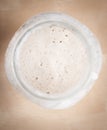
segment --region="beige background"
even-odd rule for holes
[[[0,130],[107,130],[107,0],[0,0]],[[44,109],[28,100],[22,95],[18,92],[13,89],[7,79],[4,70],[4,57],[5,51],[11,38],[20,25],[24,23],[28,18],[41,12],[47,12],[49,11],[54,11],[66,13],[76,18],[89,27],[93,31],[100,41],[104,57],[103,58],[103,66],[99,78],[96,82],[92,90],[86,97],[73,107],[63,110],[50,110]]]

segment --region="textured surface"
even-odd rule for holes
[[[107,0],[68,0],[46,0],[42,1],[34,0],[27,1],[21,0],[1,0],[0,3],[0,130],[13,130],[11,129],[20,130],[50,130],[80,130],[107,130],[107,35]],[[62,12],[67,13],[78,19],[85,24],[93,31],[100,41],[104,56],[102,70],[99,77],[90,93],[80,102],[74,106],[68,109],[59,111],[60,110],[50,110],[44,109],[32,103],[12,88],[6,77],[4,70],[4,54],[7,47],[8,43],[15,32],[23,22],[24,23],[30,16],[46,11],[58,11]]]
[[[46,24],[46,23],[32,30],[32,34],[31,32],[28,33],[28,37],[26,39],[22,40],[17,51],[19,51],[18,57],[15,64],[19,64],[18,67],[20,71],[19,75],[22,75],[22,79],[30,86],[41,91],[43,93],[49,94],[51,95],[58,94],[60,97],[60,94],[70,90],[74,88],[78,85],[79,85],[80,81],[84,82],[89,71],[89,57],[87,53],[88,53],[85,46],[86,43],[77,36],[79,35],[75,32],[66,28],[66,26],[59,25],[54,23],[50,23]]]

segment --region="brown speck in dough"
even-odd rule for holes
[[[50,94],[50,92],[48,91],[45,93]]]
[[[38,80],[38,77],[34,78],[37,80]]]
[[[43,66],[43,63],[41,62],[40,66]]]
[[[54,79],[52,76],[51,79]]]

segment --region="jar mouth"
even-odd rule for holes
[[[21,73],[17,72],[19,71],[18,65],[16,64],[20,64],[17,62],[19,61],[17,57],[17,56],[20,52],[19,45],[20,47],[21,39],[24,39],[25,41],[24,37],[25,39],[26,35],[25,33],[24,36],[20,39],[18,45],[17,43],[16,50],[13,52],[15,52],[14,55],[14,60],[15,58],[14,65],[14,69],[17,77],[21,84],[25,89],[33,94],[42,98],[53,99],[59,99],[67,97],[72,94],[73,89],[69,89],[66,93],[65,91],[67,90],[64,90],[64,93],[59,94],[61,95],[56,94],[52,95],[52,94],[50,95],[46,93],[47,94],[40,92],[42,91],[37,90],[37,88],[35,89],[31,86],[25,83],[25,85],[21,77]],[[82,81],[78,81],[78,83],[75,84],[78,84],[74,86],[75,88],[74,87],[75,92],[79,87],[85,86],[83,85],[89,77],[91,70],[91,68],[86,67],[88,68],[88,71],[86,76],[83,75],[84,78],[81,78],[84,80],[81,82]],[[50,22],[50,23],[55,25],[55,22],[51,21]],[[30,31],[35,28],[34,26],[33,28],[28,31],[28,32],[32,32]],[[56,22],[59,24],[64,24],[62,23]],[[86,41],[85,42],[87,41],[84,39],[82,39]],[[41,25],[42,24],[38,25],[41,26]],[[88,50],[86,47],[87,51],[88,51]],[[92,65],[88,66],[90,67]],[[42,23],[45,24],[47,23]],[[22,54],[21,57],[22,59]],[[31,89],[32,87],[32,91]],[[23,42],[22,43],[23,45]],[[90,58],[90,55],[89,56]],[[76,70],[75,71],[76,73]],[[59,85],[60,87],[60,84]],[[49,92],[49,89],[48,90]]]
[[[11,42],[12,45],[14,40],[14,48],[12,48],[12,65],[14,73],[14,76],[18,83],[18,87],[23,91],[29,93],[34,99],[49,100],[66,100],[71,99],[72,101],[74,96],[76,100],[72,102],[76,102],[81,99],[83,94],[84,95],[89,91],[92,86],[93,82],[97,79],[101,68],[102,62],[102,55],[100,46],[98,42],[95,37],[88,28],[73,18],[61,13],[45,13],[37,16],[35,16],[29,20],[19,29]],[[46,34],[50,35],[47,30],[43,32],[40,30],[45,30],[45,25],[46,27],[50,26],[49,27],[52,25],[56,25],[54,29],[58,28],[58,29],[62,28],[66,28],[70,35],[71,37],[71,31],[69,30],[73,30],[74,35],[72,35],[72,37],[74,36],[78,38],[79,39],[82,44],[80,44],[79,47],[83,44],[84,48],[85,48],[85,52],[87,55],[88,60],[86,70],[83,76],[81,75],[80,74],[80,79],[78,83],[75,80],[76,84],[73,88],[61,94],[51,94],[43,92],[39,89],[32,87],[32,85],[28,82],[26,82],[26,78],[23,78],[22,73],[20,67],[20,63],[22,62],[19,62],[22,57],[23,60],[23,55],[21,58],[20,51],[24,44],[25,42],[27,46],[27,38],[28,38],[36,31],[34,30],[38,29],[40,35],[41,39],[39,38],[39,34],[37,38],[40,39],[40,40],[45,37],[44,35]],[[51,65],[47,67],[52,67],[53,64],[54,66],[53,57],[57,59],[60,54],[61,53],[63,54],[63,50],[58,53],[59,50],[57,50],[59,46],[56,49],[54,43],[51,44],[53,45],[49,45],[48,50],[52,52],[54,54],[49,54],[48,56],[52,55],[51,56],[51,57],[46,63]],[[59,44],[62,44],[63,48],[61,49],[65,48],[65,47],[60,38],[63,35],[63,33],[57,31],[53,34],[60,40]],[[68,60],[67,61],[69,65],[70,63],[71,57],[70,60],[68,54],[69,46],[68,48],[67,53],[66,53],[65,52],[61,59],[60,57],[62,56],[59,56],[59,59],[62,61],[66,59],[65,54],[68,55],[67,56]],[[63,72],[60,67],[59,66],[59,72]],[[53,83],[57,81],[56,78],[55,80],[51,80],[52,82]],[[76,49],[77,52],[79,53],[79,49]],[[65,64],[65,62],[62,62],[61,65]],[[78,72],[79,75],[79,71],[76,70],[76,74]],[[46,80],[44,75],[44,77],[44,83]],[[73,63],[76,62],[76,57],[74,61]],[[66,81],[68,84],[68,81],[66,77]],[[55,54],[59,53],[55,56],[57,57],[54,57]],[[37,28],[41,27],[43,28],[41,29]],[[52,48],[54,48],[54,51],[52,51]],[[60,64],[58,62],[56,66]],[[29,72],[29,69],[27,69],[27,72]],[[42,34],[44,34],[42,38]],[[48,38],[45,40],[49,40]],[[75,52],[74,50],[74,54],[76,54]],[[78,60],[78,56],[77,54],[77,58]],[[52,59],[52,60],[50,63],[51,58]],[[58,69],[54,69],[57,71]],[[68,46],[70,45],[67,43]],[[24,52],[25,50],[21,51]],[[61,36],[59,34],[61,33]],[[52,40],[52,41],[56,42],[53,40]],[[35,51],[34,54],[36,54]],[[40,81],[43,82],[43,80]],[[52,32],[52,27],[51,30]],[[81,68],[80,71],[81,73]],[[48,80],[47,83],[48,85]]]

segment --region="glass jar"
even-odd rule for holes
[[[76,103],[86,95],[92,87],[94,82],[98,77],[101,67],[102,61],[102,57],[101,48],[98,41],[93,34],[87,27],[76,20],[72,17],[61,13],[44,13],[33,17],[21,26],[15,34],[10,42],[6,52],[5,61],[5,67],[7,76],[9,80],[15,88],[19,89],[22,93],[34,102],[44,107],[52,109],[63,109],[73,105]],[[40,66],[38,67],[39,62]]]

